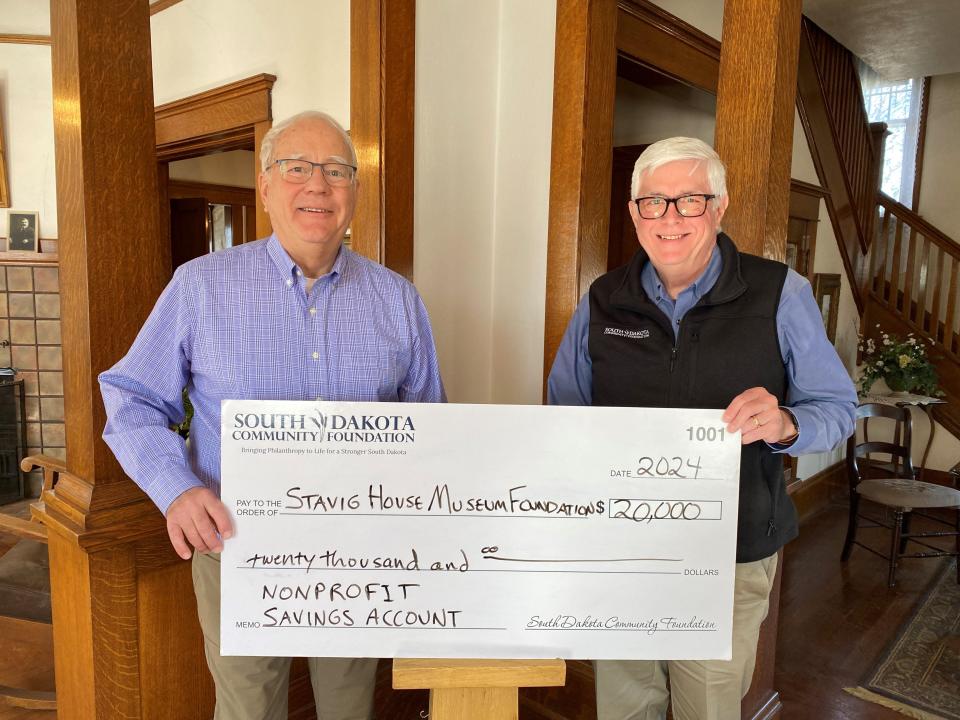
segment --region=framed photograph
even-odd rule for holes
[[[38,212],[31,212],[11,210],[8,214],[8,250],[34,252],[39,251]]]
[[[841,278],[840,274],[832,274],[816,273],[814,280],[814,294],[821,313],[827,335],[830,342],[835,344]]]

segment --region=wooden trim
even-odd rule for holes
[[[716,94],[718,85],[720,57],[720,45],[718,41],[647,0],[618,0],[616,39],[617,52],[621,57],[650,67],[681,82]]]
[[[352,249],[411,279],[413,275],[414,242],[413,237],[414,193],[415,0],[351,0],[351,136],[358,153],[360,187],[351,229]]]
[[[831,192],[822,186],[796,179],[791,179],[791,191],[811,196],[820,199],[828,197]]]
[[[926,134],[930,97],[931,77],[927,76],[921,79],[921,97],[919,109],[919,114],[915,163],[915,172],[911,208],[915,212],[919,212],[919,204],[923,165],[925,149]]]
[[[52,45],[52,40],[50,35],[23,34],[0,34],[0,43],[17,44],[44,45]]]
[[[557,0],[551,164],[544,343],[544,393],[550,368],[566,327],[580,297],[592,281],[606,270],[612,163],[613,125],[616,79],[616,38],[617,8],[607,0]]]
[[[15,251],[0,251],[0,266],[42,266],[57,265],[59,262],[59,257],[57,253],[42,252],[42,253]]]
[[[155,124],[158,160],[171,160],[197,156],[213,151],[244,148],[249,149],[255,147],[255,129],[258,124],[272,121],[271,94],[276,77],[268,74],[261,74],[155,107]]]
[[[254,206],[256,201],[256,189],[237,186],[232,186],[172,179],[167,182],[169,199],[196,197],[203,197],[212,203],[227,205],[239,205]]]
[[[150,3],[150,14],[151,16],[177,4],[182,0],[155,0]]]

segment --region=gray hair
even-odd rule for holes
[[[321,111],[309,110],[297,114],[283,120],[276,124],[264,135],[261,145],[260,157],[261,171],[266,172],[274,161],[274,148],[281,135],[292,126],[305,121],[320,121],[326,123],[340,134],[349,149],[350,155],[349,159],[352,165],[357,166],[357,158],[354,146],[348,133],[333,117]]]
[[[638,197],[642,178],[644,174],[652,171],[665,164],[676,161],[693,160],[706,163],[706,172],[711,194],[716,195],[718,199],[726,195],[726,169],[716,151],[702,140],[686,137],[672,137],[651,144],[640,156],[636,162],[631,180],[631,198]]]

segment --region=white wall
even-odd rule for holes
[[[455,402],[540,402],[543,326],[555,12],[555,0],[476,2],[472,0],[420,0],[417,4],[415,131],[415,280],[430,311],[449,397]]]
[[[926,220],[955,240],[960,241],[960,206],[957,201],[958,173],[960,166],[960,146],[957,142],[957,132],[960,127],[960,73],[932,77],[918,211]]]
[[[322,109],[337,118],[345,127],[349,125],[350,49],[349,0],[202,0],[185,0],[151,17],[153,50],[154,94],[158,105],[261,73],[269,73],[278,77],[273,91],[273,118],[279,120],[306,109]]]
[[[0,125],[3,135],[11,210],[39,211],[39,229],[41,238],[54,238],[58,237],[53,119],[51,49],[49,45],[28,45],[0,43]],[[0,0],[0,33],[49,35],[49,21],[49,3],[32,0]],[[0,209],[0,237],[7,237],[7,209]]]
[[[254,188],[256,181],[254,151],[236,150],[182,160],[169,163],[169,175],[171,179],[248,188]]]

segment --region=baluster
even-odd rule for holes
[[[915,278],[916,266],[916,230],[911,227],[910,230],[908,244],[907,269],[905,275],[905,281],[903,294],[904,300],[904,308],[903,315],[909,322],[914,321],[916,313],[916,304],[912,295]]]
[[[928,273],[929,265],[930,243],[929,239],[925,236],[921,236],[923,241],[920,258],[919,279],[919,288],[917,296],[917,311],[918,315],[916,319],[917,324],[925,333],[927,330],[927,290],[929,286],[929,278]]]
[[[884,208],[884,215],[879,232],[873,244],[871,256],[871,261],[870,276],[873,289],[876,296],[882,299],[884,291],[883,279],[885,268],[885,261],[887,241],[889,233],[890,211],[888,208]]]
[[[946,319],[944,325],[944,333],[943,344],[949,353],[954,353],[955,328],[954,327],[957,296],[958,268],[958,258],[951,254],[949,259],[950,269],[950,274],[949,287],[946,302]]]
[[[901,256],[902,252],[902,239],[904,223],[901,218],[897,218],[896,224],[891,273],[891,278],[889,290],[890,295],[889,300],[892,308],[895,312],[902,307],[901,300],[899,296]]]
[[[931,334],[935,342],[939,343],[940,339],[939,326],[940,318],[943,269],[945,252],[943,248],[936,245],[937,255],[933,299],[931,311]]]

